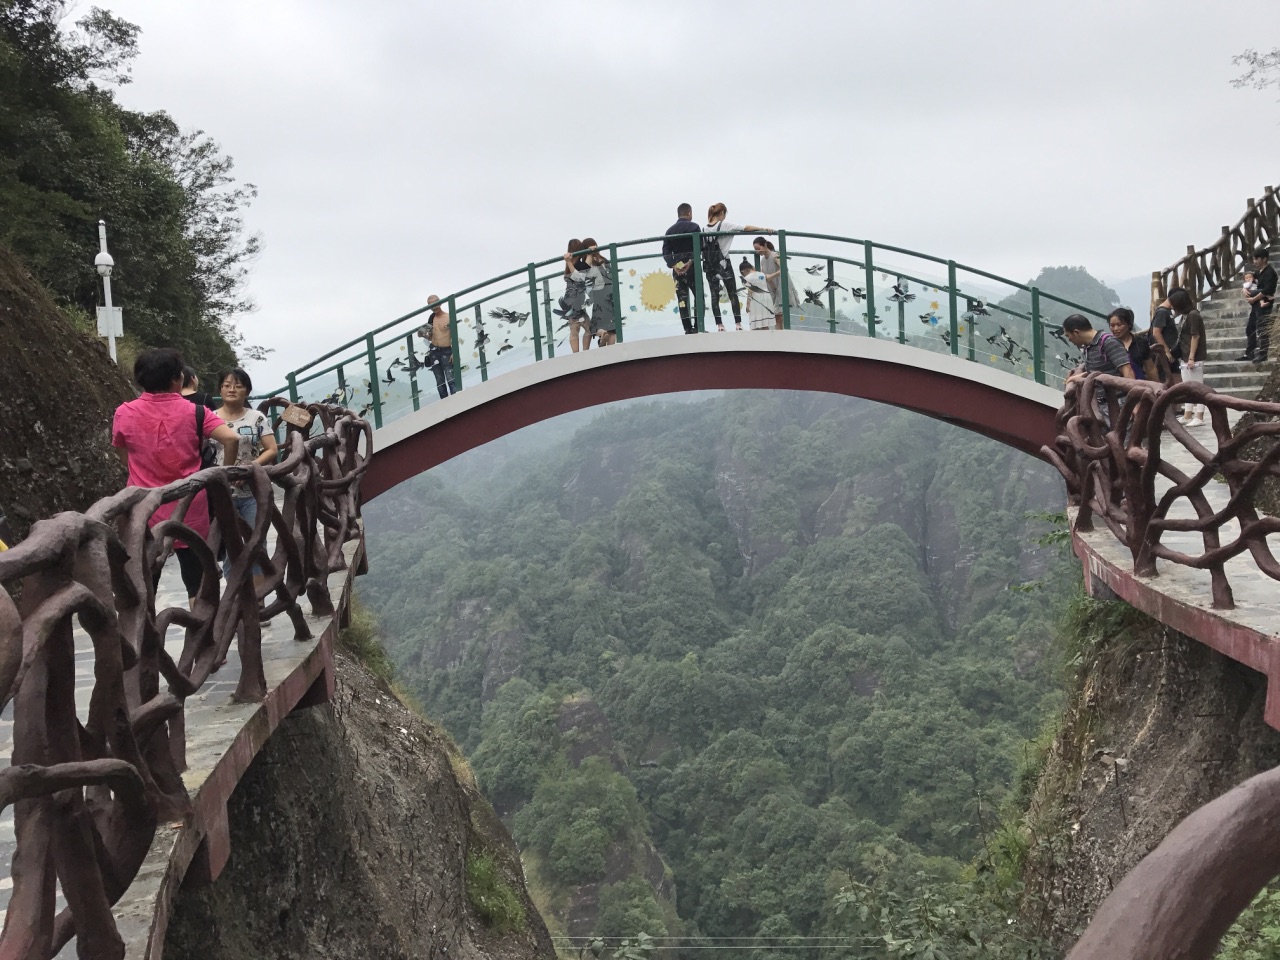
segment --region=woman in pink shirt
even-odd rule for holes
[[[138,398],[118,406],[113,420],[112,443],[128,472],[128,485],[148,488],[161,487],[194,474],[201,469],[200,446],[208,436],[223,444],[228,462],[235,462],[238,440],[235,431],[211,410],[194,405],[182,396],[183,360],[177,349],[155,347],[140,354],[134,366],[134,379],[144,392]],[[175,541],[175,551],[190,601],[197,594],[202,576],[202,566],[181,541]],[[183,521],[203,538],[209,535],[210,521],[205,493],[195,495]],[[170,517],[177,506],[177,501],[160,506],[149,520],[150,527]]]

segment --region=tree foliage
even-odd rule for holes
[[[254,186],[234,181],[232,160],[202,131],[183,132],[166,112],[140,113],[122,108],[110,88],[128,82],[131,63],[136,56],[139,28],[95,6],[69,30],[64,25],[67,5],[57,0],[6,0],[0,4],[0,242],[12,248],[65,306],[89,316],[98,300],[99,283],[92,265],[97,249],[97,220],[108,221],[110,247],[117,264],[112,276],[114,300],[125,309],[127,336],[140,345],[177,345],[199,369],[210,370],[260,352],[245,347],[233,321],[252,307],[243,290],[247,267],[258,252],[259,239],[245,235],[242,211],[255,195]]]
[[[1053,639],[1056,615],[1078,576],[1058,547],[1033,544],[1046,524],[1027,513],[1045,505],[1036,488],[1061,496],[1057,480],[1009,449],[926,419],[852,401],[802,395],[737,393],[702,404],[646,404],[608,411],[559,449],[507,464],[512,476],[471,490],[424,476],[381,499],[366,514],[374,554],[365,591],[383,621],[399,671],[469,752],[477,776],[543,874],[563,889],[600,883],[598,933],[612,937],[684,932],[733,937],[843,935],[848,925],[831,907],[838,888],[860,882],[906,897],[924,875],[936,900],[959,905],[984,898],[968,865],[999,840],[995,812],[1012,795],[1023,747],[1059,704]],[[659,849],[674,880],[675,910],[663,902],[636,853],[647,840]],[[572,719],[594,713],[604,720],[582,726]]]

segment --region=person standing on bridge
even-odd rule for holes
[[[756,269],[749,260],[744,257],[739,266],[747,301],[747,310],[751,330],[769,330],[776,313],[776,308],[766,275],[761,271]]]
[[[725,331],[721,315],[720,300],[722,283],[727,295],[737,329],[742,330],[742,321],[736,281],[729,256],[735,234],[744,232],[759,233],[774,233],[770,228],[748,225],[744,226],[726,222],[727,208],[724,203],[715,203],[709,208],[707,225],[701,231],[705,237],[701,249],[704,274],[710,294],[711,307],[717,328],[721,332]]]
[[[458,391],[454,382],[453,349],[451,334],[451,318],[440,304],[440,297],[431,294],[426,302],[434,307],[426,322],[416,332],[428,343],[427,358],[427,365],[431,367],[436,381],[439,397],[443,399]]]
[[[589,336],[596,338],[600,347],[616,343],[616,327],[614,307],[613,268],[608,259],[601,254],[594,239],[588,238],[582,241],[585,255],[584,266],[580,268],[577,263],[566,258],[576,275],[582,276],[589,293],[592,310],[590,321]]]
[[[588,315],[584,309],[589,289],[587,277],[588,266],[582,252],[586,245],[576,238],[568,242],[565,258],[565,292],[558,302],[558,308],[552,312],[568,321],[568,342],[573,353],[589,349],[591,341]]]
[[[111,442],[122,464],[127,468],[129,486],[153,488],[166,486],[201,470],[201,447],[206,436],[222,444],[225,458],[234,462],[239,445],[236,432],[213,411],[187,402],[181,394],[184,364],[181,354],[173,348],[152,348],[143,351],[134,363],[134,378],[143,392],[137,399],[121,404],[114,413]],[[174,550],[190,604],[198,594],[203,574],[202,564],[187,544],[177,539]],[[206,494],[202,491],[194,495],[183,522],[202,538],[208,538],[210,523]],[[151,527],[170,517],[178,505],[178,500],[159,506],[147,523]],[[157,570],[153,589],[160,576]]]
[[[685,334],[697,333],[693,309],[694,287],[693,240],[687,235],[700,232],[700,227],[692,220],[693,210],[691,204],[683,203],[678,206],[678,220],[667,229],[662,248],[662,255],[667,266],[671,269],[676,288],[679,313]]]
[[[776,309],[775,320],[775,328],[781,331],[784,327],[782,308],[783,287],[781,273],[781,262],[780,257],[773,243],[763,236],[754,238],[753,249],[759,258],[760,268],[767,278]],[[785,293],[792,308],[799,308],[801,304],[797,293],[788,278]]]
[[[1081,366],[1067,377],[1066,384],[1081,381],[1090,373],[1101,373],[1131,379],[1135,379],[1130,357],[1120,340],[1111,333],[1095,331],[1089,320],[1079,313],[1064,318],[1062,325],[1063,332],[1071,343],[1082,348],[1083,361]],[[1110,413],[1104,385],[1095,384],[1095,396],[1103,421],[1110,427]],[[1125,397],[1121,396],[1120,403],[1124,403]]]

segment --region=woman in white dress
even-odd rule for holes
[[[745,295],[750,330],[768,330],[773,322],[776,310],[773,296],[770,290],[768,279],[765,273],[755,268],[745,257],[740,263],[739,270]]]
[[[753,242],[753,248],[760,259],[761,270],[768,277],[769,288],[777,310],[775,317],[776,329],[783,330],[781,261],[773,243],[764,237],[757,237]],[[788,279],[786,293],[792,308],[801,308],[801,302],[795,288]]]

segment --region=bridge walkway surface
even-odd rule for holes
[[[193,803],[194,815],[183,821],[160,825],[141,870],[113,911],[129,958],[161,958],[172,901],[184,882],[200,884],[214,880],[230,854],[225,805],[250,763],[285,716],[293,709],[327,701],[330,692],[333,643],[350,601],[354,572],[361,568],[364,539],[348,541],[343,550],[346,567],[330,573],[328,584],[335,608],[334,616],[318,616],[303,610],[312,637],[298,641],[287,617],[262,623],[261,654],[269,693],[261,703],[243,703],[234,699],[242,665],[236,645],[229,649],[225,665],[193,696],[185,700],[186,770],[181,777]],[[75,692],[77,716],[86,723],[94,681],[94,649],[90,636],[77,624],[74,628],[76,675]],[[176,561],[169,559],[156,592],[157,607],[185,607],[186,593]],[[12,862],[16,849],[14,808],[8,805],[0,815],[0,862]],[[0,716],[0,764],[9,764],[13,751],[13,703]],[[166,650],[176,661],[183,651],[185,629],[171,624],[165,639]],[[0,878],[0,907],[6,914],[13,884],[11,875]],[[63,959],[76,957],[76,942],[73,938],[56,956]],[[60,912],[67,906],[60,884],[55,907]],[[268,542],[274,547],[274,532]]]

